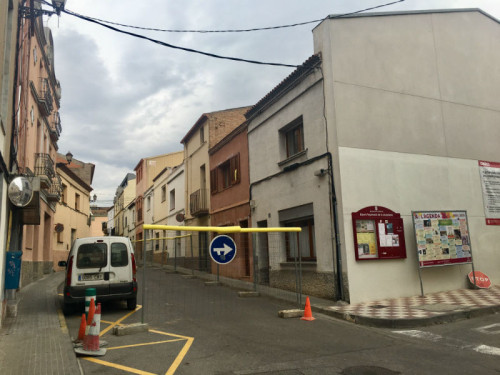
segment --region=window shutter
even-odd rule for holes
[[[240,178],[241,172],[240,173],[239,152],[238,154],[231,158],[230,161],[231,184],[232,185],[240,182]]]
[[[210,184],[211,194],[215,194],[217,191],[217,168],[210,170]]]

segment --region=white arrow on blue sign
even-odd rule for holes
[[[231,262],[235,257],[237,248],[235,243],[233,239],[226,235],[219,235],[212,240],[210,244],[210,256],[216,263],[221,264],[227,264]]]

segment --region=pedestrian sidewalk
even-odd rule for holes
[[[62,374],[67,375],[83,374],[73,348],[73,344],[67,329],[64,317],[59,306],[57,288],[64,280],[64,272],[57,272],[47,276],[22,288],[17,294],[17,316],[6,318],[3,326],[0,330],[0,367],[2,375],[11,374],[15,375],[22,374]]]
[[[317,311],[337,318],[344,319],[359,324],[387,328],[404,328],[424,326],[455,321],[500,312],[500,286],[493,286],[489,289],[462,289],[428,294],[421,296],[381,300],[349,305],[333,305],[323,300],[311,298],[311,307],[313,311]]]

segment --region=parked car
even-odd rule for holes
[[[126,300],[128,309],[135,310],[137,303],[137,293],[136,264],[133,247],[128,237],[109,236],[91,237],[76,239],[71,248],[67,261],[59,261],[58,265],[66,268],[66,277],[63,294],[63,312],[69,312],[75,304],[85,302],[86,288],[96,288],[96,302],[110,300]]]

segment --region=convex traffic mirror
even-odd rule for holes
[[[8,196],[11,202],[16,206],[20,207],[24,207],[29,204],[32,198],[33,194],[33,188],[31,183],[28,178],[20,176],[13,179],[9,185],[8,190]]]

